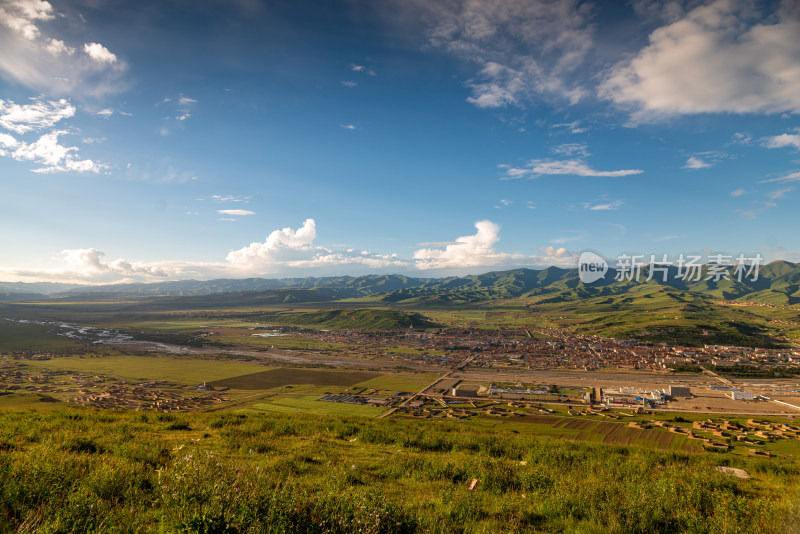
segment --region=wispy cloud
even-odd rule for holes
[[[705,161],[697,157],[693,156],[688,158],[686,163],[683,168],[692,169],[701,169],[708,168],[712,167],[712,164]]]
[[[591,49],[593,41],[593,29],[589,22],[590,12],[576,0],[557,2],[546,0],[510,0],[502,2],[475,2],[467,0],[457,0],[450,2],[429,2],[420,0],[404,4],[424,13],[416,17],[429,21],[428,33],[430,44],[446,51],[463,60],[477,65],[478,72],[467,84],[473,92],[467,101],[481,108],[496,108],[510,106],[525,106],[530,102],[544,98],[574,104],[587,94],[576,80],[576,74]]]
[[[356,126],[352,124],[343,124],[339,126],[342,127],[340,128],[347,130],[356,130]]]
[[[560,123],[551,125],[551,128],[559,130],[563,132],[567,132],[575,134],[585,133],[589,129],[581,125],[581,121],[575,121],[567,123]]]
[[[252,211],[248,210],[240,209],[222,209],[217,211],[219,214],[235,216],[244,216],[255,215],[256,213]]]
[[[591,168],[588,164],[579,159],[563,160],[536,159],[528,162],[525,166],[519,167],[512,167],[508,165],[500,165],[500,167],[505,169],[505,179],[533,178],[543,175],[569,175],[593,177],[621,177],[643,173],[645,171],[638,169],[632,169],[608,171],[602,171]]]
[[[215,202],[248,202],[252,198],[251,196],[229,195],[223,195],[215,194],[210,197],[211,200]]]
[[[610,201],[601,201],[598,203],[584,203],[583,208],[591,211],[603,211],[616,210],[623,204],[623,200],[612,200]]]
[[[557,244],[563,244],[584,239],[586,237],[582,235],[576,235],[574,236],[564,236],[552,239],[551,238],[551,242]]]
[[[567,143],[555,146],[550,149],[553,153],[560,156],[571,157],[586,158],[590,156],[588,148],[585,144],[577,143]]]
[[[731,191],[730,196],[733,197],[739,197],[745,194],[747,192],[743,189],[740,188],[733,191]]]
[[[766,196],[770,199],[774,200],[782,198],[786,194],[794,190],[794,187],[788,187],[780,189],[769,192]]]
[[[759,183],[787,182],[795,182],[800,181],[800,170],[786,175],[781,177],[765,180],[763,180]]]

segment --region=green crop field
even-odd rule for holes
[[[152,380],[165,381],[183,385],[191,385],[239,376],[244,374],[262,371],[269,368],[258,364],[224,359],[204,359],[184,357],[160,356],[136,356],[121,355],[96,357],[86,356],[77,356],[57,358],[41,361],[27,361],[26,364],[34,368],[55,369],[94,373],[127,379],[147,381]]]
[[[385,408],[354,404],[319,401],[320,395],[284,397],[253,405],[248,410],[267,412],[290,413],[302,413],[332,415],[373,417],[385,412]]]
[[[53,327],[35,324],[0,320],[0,351],[17,351],[46,352],[80,348],[81,345],[65,337],[57,336],[53,331]]]
[[[268,389],[288,385],[311,384],[318,386],[351,386],[360,382],[377,377],[378,373],[362,371],[305,369],[301,368],[277,368],[215,381],[209,383],[216,387],[226,387],[243,390],[253,390]]]

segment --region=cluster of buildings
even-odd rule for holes
[[[349,330],[294,333],[292,335],[348,345],[349,349],[366,358],[389,357],[403,362],[457,367],[470,357],[472,367],[520,367],[528,369],[574,368],[589,370],[602,368],[663,370],[676,366],[688,365],[741,366],[800,369],[800,349],[770,349],[708,345],[701,347],[687,347],[581,335],[566,329],[499,328],[495,329],[447,328],[434,331],[386,331],[353,329]]]
[[[94,393],[87,391],[80,391],[84,395],[71,399],[75,403],[81,405],[102,408],[165,411],[186,411],[228,400],[216,393],[211,393],[203,395],[182,395],[174,392],[148,388],[139,385],[132,387],[124,385],[113,385],[100,392]]]

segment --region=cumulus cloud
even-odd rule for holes
[[[0,32],[0,71],[13,80],[29,87],[52,94],[73,94],[101,96],[122,90],[121,75],[126,68],[125,64],[103,45],[99,43],[84,43],[79,49],[85,53],[76,54],[76,48],[55,36],[46,34],[40,22],[49,21],[46,27],[48,32],[58,31],[64,19],[49,2],[38,0],[8,0],[0,4],[0,25],[11,31]]]
[[[14,150],[0,150],[0,155],[8,156],[19,161],[31,161],[43,166],[32,171],[42,173],[64,172],[68,171],[97,173],[106,168],[104,165],[89,159],[80,160],[76,156],[78,151],[78,147],[67,147],[59,144],[59,136],[69,133],[62,130],[55,130],[43,135],[36,142],[30,143],[18,141],[6,135],[2,144]]]
[[[92,59],[100,63],[115,63],[117,59],[116,55],[112,53],[104,46],[98,43],[88,43],[84,44],[83,51]]]
[[[454,242],[420,244],[420,246],[445,248],[423,248],[416,251],[411,259],[402,258],[395,254],[380,254],[350,247],[345,250],[334,250],[314,244],[317,235],[315,219],[306,219],[298,230],[289,227],[271,232],[263,242],[256,242],[228,253],[223,262],[164,261],[150,262],[135,262],[122,259],[106,260],[104,252],[94,248],[64,250],[60,255],[61,266],[53,269],[20,269],[0,267],[0,279],[10,281],[66,281],[96,283],[193,279],[234,278],[275,275],[300,276],[343,274],[373,274],[379,272],[406,272],[423,271],[450,274],[465,270],[476,270],[500,267],[542,266],[557,265],[567,267],[576,265],[577,255],[564,248],[541,247],[536,255],[502,252],[494,248],[499,239],[500,226],[490,221],[481,221],[475,224],[476,234],[457,238]]]
[[[791,147],[800,150],[800,134],[781,134],[781,135],[770,137],[765,140],[765,146],[769,148],[778,148]]]
[[[524,255],[513,255],[497,251],[492,247],[499,239],[500,226],[488,220],[475,222],[476,234],[457,238],[454,243],[448,245],[443,249],[424,248],[416,251],[413,256],[417,263],[417,268],[425,269],[465,268],[506,263],[516,257],[520,260],[524,259]]]
[[[645,171],[638,169],[632,169],[608,171],[595,170],[582,160],[576,159],[564,160],[535,159],[528,162],[525,166],[519,167],[514,167],[507,165],[501,165],[500,167],[505,169],[505,179],[533,178],[543,175],[569,175],[593,177],[619,177],[640,174]]]
[[[430,271],[441,270],[456,270],[518,266],[573,265],[578,257],[563,248],[545,247],[539,248],[543,255],[529,255],[499,251],[494,248],[499,239],[500,226],[488,220],[475,222],[476,234],[459,237],[453,242],[446,245],[444,249],[430,248],[419,249],[413,254],[414,268],[422,270]]]
[[[473,90],[468,102],[482,108],[496,108],[510,106],[524,106],[531,101],[543,98],[576,103],[587,93],[573,78],[591,49],[593,41],[589,7],[578,0],[553,1],[549,0],[523,0],[489,1],[457,0],[446,2],[430,2],[419,0],[403,3],[404,8],[413,10],[429,23],[427,28],[429,44],[477,66],[478,70],[468,86]]]
[[[51,127],[61,120],[74,116],[76,109],[67,99],[49,100],[39,97],[30,99],[32,104],[17,104],[10,100],[0,100],[0,126],[19,134]]]
[[[696,8],[673,22],[652,32],[649,37],[649,44],[634,57],[615,66],[600,86],[599,96],[631,109],[635,120],[646,120],[667,115],[705,113],[775,113],[800,111],[800,29],[800,10],[792,7],[793,2],[784,2],[774,13],[759,13],[751,2],[743,0],[718,0]],[[760,4],[765,9],[776,4]]]

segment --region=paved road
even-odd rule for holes
[[[378,418],[384,418],[390,415],[413,400],[418,396],[423,394],[428,389],[432,387],[441,381],[449,377],[453,372],[459,371],[469,363],[473,357],[469,357],[459,366],[447,372],[430,383],[421,388],[421,389],[409,397],[397,406],[390,409],[378,416]]]

